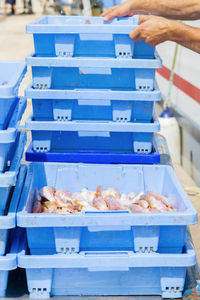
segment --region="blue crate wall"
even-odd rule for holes
[[[80,254],[71,256],[67,255],[38,255],[34,256],[26,255],[24,251],[18,255],[18,263],[20,267],[26,269],[27,282],[30,298],[48,298],[54,295],[110,295],[160,295],[164,298],[181,298],[184,287],[187,267],[194,266],[196,262],[194,249],[188,242],[182,254],[137,254],[130,252],[108,252],[104,253],[94,252],[83,252]]]

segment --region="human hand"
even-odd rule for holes
[[[147,43],[152,46],[155,46],[165,41],[170,40],[171,40],[171,34],[173,27],[173,23],[176,21],[172,21],[165,18],[156,16],[148,15],[141,15],[139,18],[139,26],[129,34],[130,38],[135,40],[137,42],[143,41],[143,40]]]
[[[115,17],[123,17],[127,16],[130,17],[137,13],[134,11],[133,2],[133,0],[129,0],[119,5],[112,7],[105,11],[102,15],[104,17],[104,21],[108,21]]]

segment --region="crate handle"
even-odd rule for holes
[[[111,69],[112,68],[100,67],[82,67],[80,68],[79,69],[79,73],[82,75],[93,74],[106,75],[110,75],[112,74]]]
[[[20,122],[21,122],[21,118],[26,108],[26,99],[25,97],[21,97],[19,100],[19,103],[17,107],[16,108],[15,112],[14,112],[12,117],[8,128],[17,128]]]
[[[105,137],[109,138],[110,136],[110,132],[104,131],[106,132],[102,132],[86,131],[78,131],[78,136],[81,137]]]
[[[106,99],[101,99],[103,100],[99,99],[92,100],[82,99],[78,99],[78,105],[83,106],[111,106],[111,101]]]

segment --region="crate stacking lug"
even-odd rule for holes
[[[55,227],[54,230],[55,241],[56,247],[56,252],[59,253],[67,254],[78,253],[80,248],[80,242],[81,228],[77,227],[67,227],[69,228],[61,227]]]

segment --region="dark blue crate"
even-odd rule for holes
[[[83,120],[88,120],[124,122],[132,121],[150,122],[152,119],[154,103],[160,100],[161,94],[158,88],[157,84],[155,84],[154,90],[149,92],[135,91],[105,90],[84,89],[62,90],[53,90],[47,89],[43,90],[35,89],[30,86],[26,89],[26,95],[28,98],[32,98],[33,114],[34,121],[51,121],[56,120],[60,121]]]
[[[153,145],[153,149],[152,153],[148,154],[144,154],[140,153],[140,154],[134,153],[136,154],[124,153],[111,153],[107,152],[107,153],[101,152],[103,153],[93,152],[69,152],[65,153],[55,152],[54,153],[50,152],[37,152],[33,151],[32,146],[32,142],[28,147],[25,154],[27,161],[46,162],[56,162],[87,163],[110,164],[156,164],[160,163],[165,164],[170,164],[170,157],[166,143],[165,139],[161,136],[155,134]]]
[[[32,150],[32,144],[30,144],[26,152],[26,160],[34,162],[34,161],[39,162],[51,162],[80,163],[78,162],[86,163],[109,164],[155,164],[160,163],[160,155],[154,148],[152,153],[148,154],[139,154],[135,153],[133,154],[113,153],[109,153],[100,152],[102,153],[94,152],[71,152],[65,153],[53,152],[36,152]]]
[[[106,89],[129,90],[149,91],[153,90],[155,79],[155,72],[157,68],[161,68],[162,64],[161,59],[156,52],[154,59],[145,59],[101,58],[80,57],[76,58],[50,57],[37,57],[34,55],[27,57],[26,61],[32,68],[33,87],[44,89],[48,88],[57,89],[72,89],[76,88],[95,89]]]
[[[26,72],[26,67],[25,63],[19,62],[0,62],[0,117],[0,130],[4,129],[6,128],[13,113],[18,102],[18,89],[21,82]]]
[[[138,27],[138,17],[124,18],[115,18],[108,22],[104,22],[103,17],[64,16],[46,16],[27,25],[25,30],[33,35],[36,56],[78,57],[114,57],[131,58],[135,57],[140,58],[154,58],[155,47],[152,47],[144,42],[136,42],[129,37],[129,33]]]

